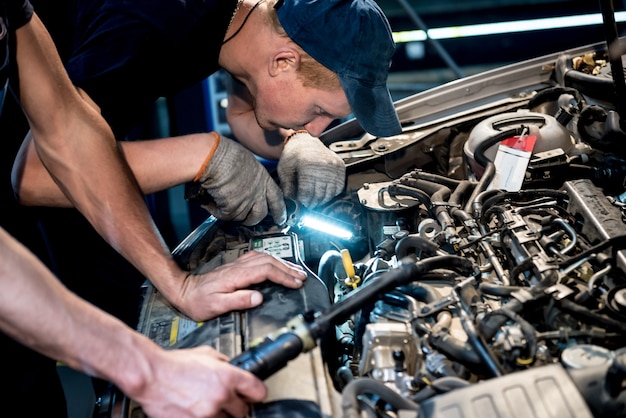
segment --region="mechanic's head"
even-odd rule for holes
[[[234,25],[239,30],[232,29],[220,53],[220,65],[246,86],[252,97],[255,115],[260,126],[267,130],[282,128],[305,129],[317,137],[333,121],[353,114],[365,130],[376,136],[392,136],[402,131],[386,84],[391,58],[395,48],[388,22],[374,0],[245,0]]]
[[[354,115],[365,130],[377,136],[391,136],[401,132],[400,124],[389,92],[386,85],[391,60],[395,47],[390,26],[385,16],[374,0],[269,0],[286,35],[304,50],[302,67],[300,71],[306,85],[315,85],[322,88],[336,88],[334,78],[328,69],[338,77]]]

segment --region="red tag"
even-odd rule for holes
[[[501,142],[500,144],[515,149],[530,152],[532,152],[537,138],[533,135],[529,135],[525,136],[518,136],[509,138]]]

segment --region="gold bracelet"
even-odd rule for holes
[[[202,176],[215,153],[218,146],[220,142],[220,136],[216,131],[208,132],[213,135],[215,139],[214,143],[196,176],[193,179],[194,182],[198,181]]]

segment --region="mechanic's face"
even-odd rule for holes
[[[346,96],[342,89],[335,91],[329,91],[303,86],[302,81],[297,78],[288,83],[280,84],[272,84],[258,90],[254,102],[255,115],[260,126],[267,130],[275,130],[279,128],[294,129],[306,129],[312,136],[319,136],[333,120],[347,117],[351,112]]]

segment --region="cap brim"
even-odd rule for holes
[[[358,122],[365,131],[377,137],[389,137],[402,133],[402,128],[389,91],[386,86],[368,87],[363,86],[359,81],[349,77],[339,77],[345,92],[353,113]]]

